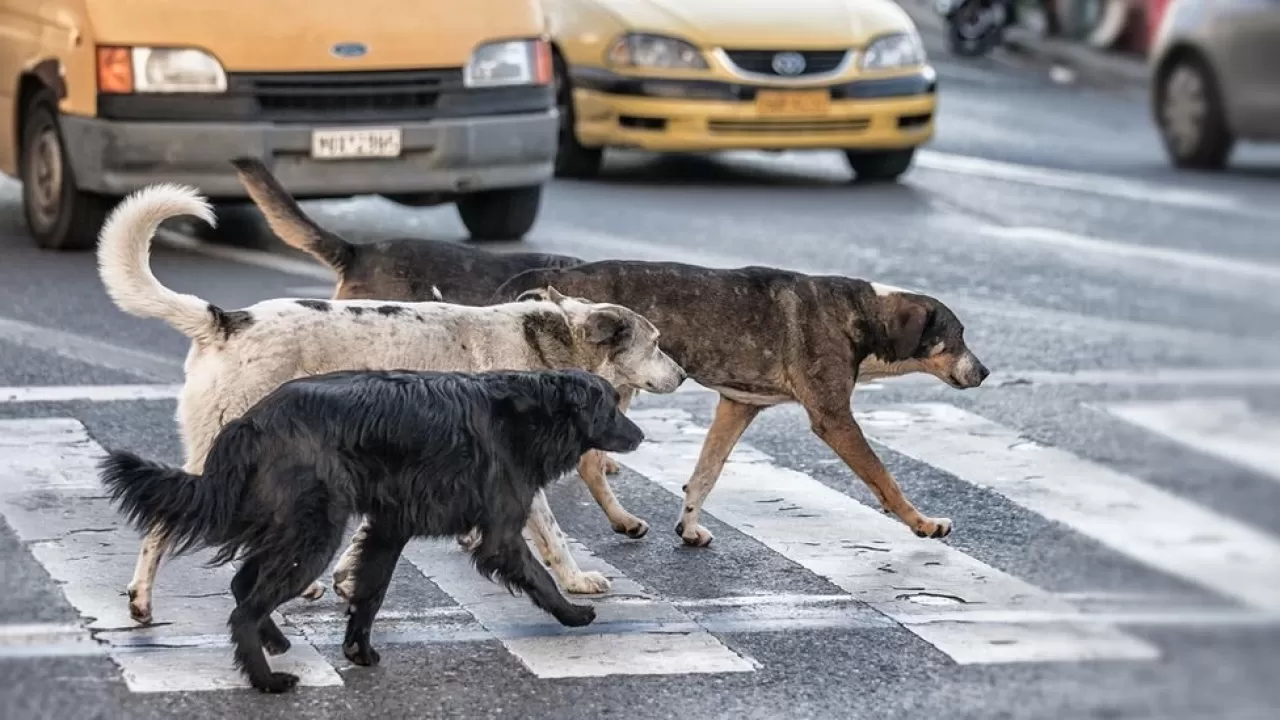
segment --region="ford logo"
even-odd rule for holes
[[[806,63],[804,57],[800,53],[791,51],[775,53],[771,63],[771,67],[778,75],[793,76],[803,73],[806,68]]]
[[[354,58],[364,56],[368,50],[367,46],[362,43],[356,42],[346,42],[333,45],[330,50],[331,54],[340,58]]]

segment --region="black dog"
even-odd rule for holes
[[[479,528],[482,540],[471,555],[478,572],[526,595],[566,626],[584,626],[595,620],[594,608],[568,603],[521,536],[535,492],[575,467],[586,450],[630,452],[643,441],[643,431],[618,411],[618,394],[604,379],[580,370],[466,373],[408,372],[339,372],[286,382],[220,432],[200,477],[116,450],[101,462],[102,480],[121,509],[140,530],[163,527],[176,554],[204,545],[219,548],[210,564],[244,561],[230,585],[237,604],[229,619],[236,666],[263,692],[286,692],[298,682],[296,675],[272,672],[263,652],[283,653],[290,644],[269,616],[280,604],[297,596],[334,558],[350,515],[364,514],[371,523],[359,560],[343,652],[356,665],[375,665],[380,657],[370,644],[370,630],[404,545],[414,536],[451,536]]]

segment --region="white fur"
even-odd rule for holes
[[[210,206],[193,188],[158,184],[128,197],[103,225],[98,253],[100,274],[112,299],[127,313],[163,320],[193,340],[185,362],[185,383],[179,395],[177,414],[188,473],[200,474],[210,446],[224,423],[238,416],[279,385],[294,378],[340,370],[397,369],[476,371],[495,369],[541,369],[546,366],[524,336],[524,320],[531,315],[555,314],[564,317],[574,341],[571,364],[601,375],[619,387],[641,387],[657,392],[673,392],[684,377],[677,364],[657,348],[657,330],[644,318],[625,308],[554,295],[555,300],[533,300],[481,307],[455,305],[437,301],[414,303],[361,300],[327,301],[328,312],[305,307],[294,299],[271,299],[245,308],[253,323],[227,336],[206,300],[166,289],[152,274],[148,260],[151,237],[163,219],[189,214],[213,223]],[[570,591],[601,592],[608,581],[579,570],[544,498],[540,498],[528,527],[561,582]],[[164,549],[163,538],[152,532],[144,542],[129,589],[131,614],[142,622],[150,621],[152,584]],[[604,352],[584,340],[587,319],[600,312],[633,316],[635,342],[620,352]],[[376,312],[390,305],[403,309],[395,315]],[[316,597],[324,591],[314,584],[306,593]],[[347,563],[354,545],[342,557]],[[363,308],[358,317],[349,308]]]

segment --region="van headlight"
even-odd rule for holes
[[[920,36],[915,31],[882,36],[870,43],[862,56],[860,66],[866,70],[893,69],[923,65],[926,61],[926,53]]]
[[[616,67],[627,67],[673,69],[705,69],[709,67],[701,52],[689,42],[673,37],[640,33],[631,33],[618,38],[610,47],[607,54],[609,64]]]
[[[227,88],[226,73],[217,59],[205,51],[193,48],[120,47],[100,46],[97,51],[98,88],[103,93],[214,93],[225,92]]]
[[[464,86],[474,88],[525,85],[545,85],[551,82],[551,57],[549,43],[540,40],[511,40],[488,43],[477,47],[472,53],[463,71]]]

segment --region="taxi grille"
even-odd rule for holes
[[[870,118],[841,118],[826,120],[795,120],[791,121],[759,120],[712,120],[708,122],[708,130],[713,134],[726,135],[775,134],[809,134],[859,132],[867,129],[870,124]]]
[[[831,72],[840,66],[847,54],[848,50],[811,50],[795,51],[803,57],[805,62],[804,70],[795,75],[781,75],[772,68],[773,59],[779,53],[786,50],[724,50],[725,54],[736,67],[745,72],[781,77],[800,77]]]

